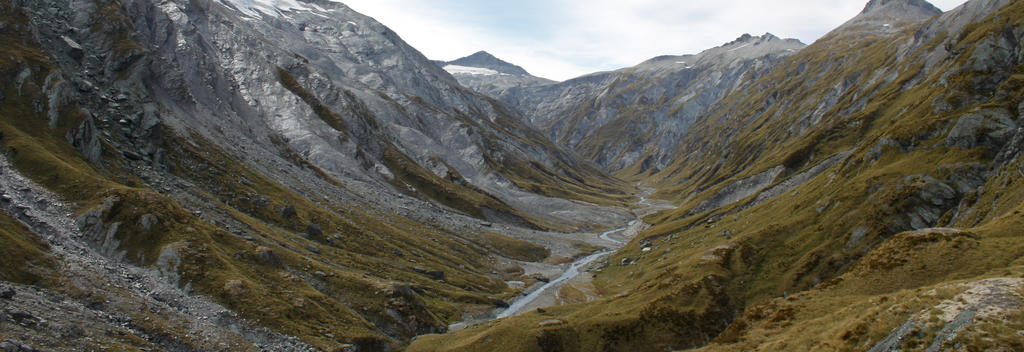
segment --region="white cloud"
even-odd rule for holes
[[[781,37],[793,37],[809,43],[859,13],[868,1],[864,0],[782,0],[769,2],[760,0],[634,0],[627,2],[619,0],[571,0],[521,1],[523,11],[510,11],[508,6],[467,0],[420,1],[414,0],[342,0],[354,9],[375,18],[393,29],[408,42],[432,59],[450,60],[482,50],[523,67],[535,75],[561,80],[596,71],[614,69],[633,65],[658,55],[696,53],[732,40],[745,33],[758,34],[769,32]],[[934,4],[945,11],[951,9],[965,0],[936,0]]]

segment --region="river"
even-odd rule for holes
[[[525,297],[518,299],[505,310],[498,314],[496,318],[503,318],[516,315],[522,311],[524,307],[531,303],[545,293],[551,290],[558,290],[566,283],[580,274],[580,270],[587,265],[613,252],[614,251],[604,250],[589,255],[571,263],[570,267],[566,270],[558,277],[530,293]]]
[[[638,217],[622,227],[602,232],[598,237],[611,244],[608,249],[599,251],[573,261],[560,275],[538,288],[516,300],[508,307],[491,318],[477,319],[456,323],[449,326],[449,330],[458,330],[470,324],[513,316],[525,312],[530,305],[546,294],[556,292],[563,286],[581,274],[582,270],[592,263],[614,253],[627,244],[631,237],[630,235],[624,235],[627,230],[637,225],[641,218],[656,211],[673,208],[672,206],[663,201],[649,199],[645,196],[654,190],[650,189],[642,195],[638,204],[643,207]],[[632,230],[634,236],[642,227]],[[616,235],[622,236],[617,239]]]

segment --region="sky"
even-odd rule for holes
[[[795,38],[809,44],[862,11],[867,0],[592,0],[528,0],[506,1],[483,0],[340,0],[350,7],[381,22],[395,31],[407,42],[431,59],[450,61],[483,50],[511,63],[521,66],[534,75],[560,81],[589,73],[632,66],[655,56],[693,54],[732,41],[745,33],[760,35],[768,32],[783,38]],[[945,12],[962,4],[966,0],[931,0],[934,5]]]

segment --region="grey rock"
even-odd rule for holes
[[[65,43],[68,47],[67,53],[72,59],[80,61],[84,56],[84,51],[81,45],[76,42],[70,38],[66,36],[61,37]]]
[[[323,232],[320,225],[318,224],[311,224],[307,226],[306,231],[309,235],[316,238],[320,238],[323,237]]]
[[[283,218],[287,218],[285,219],[291,218],[297,215],[296,210],[293,206],[286,206],[281,209],[280,214]]]
[[[24,326],[34,326],[38,320],[35,315],[26,311],[22,310],[15,309],[13,310],[8,310],[7,313],[15,322]]]
[[[909,319],[895,330],[891,332],[888,336],[871,347],[868,351],[871,352],[891,352],[900,351],[905,337],[911,333],[917,326],[918,322],[912,319]]]
[[[16,294],[16,292],[14,288],[10,287],[5,287],[1,289],[0,290],[0,298],[9,300],[14,298]]]
[[[260,247],[256,249],[256,258],[259,263],[265,265],[276,267],[283,267],[283,260],[276,252],[269,248],[265,247]]]
[[[418,273],[425,275],[435,280],[444,280],[446,276],[443,271],[431,270],[426,269],[419,267],[414,267],[413,270]]]
[[[980,144],[998,151],[1007,143],[1019,127],[1012,117],[1009,111],[999,108],[975,111],[965,114],[956,121],[947,134],[946,145],[958,147],[964,149],[969,149]]]
[[[143,214],[139,219],[139,225],[142,229],[146,230],[150,230],[153,226],[159,223],[159,219],[155,215],[149,214]]]
[[[773,168],[734,182],[724,187],[709,198],[703,201],[690,210],[689,214],[697,214],[733,203],[753,195],[775,182],[776,178],[785,170],[785,166],[778,166]]]

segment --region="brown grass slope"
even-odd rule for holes
[[[1024,2],[1008,2],[995,13],[983,14],[966,26],[949,32],[942,16],[886,36],[860,33],[832,33],[781,64],[754,84],[755,88],[727,96],[712,115],[695,124],[674,165],[651,177],[662,186],[655,197],[679,199],[680,208],[647,217],[653,226],[610,260],[611,266],[595,272],[595,285],[609,298],[594,303],[561,307],[485,324],[449,335],[432,335],[418,339],[409,350],[476,351],[620,351],[677,349],[794,350],[816,349],[863,350],[873,346],[919,312],[956,297],[973,282],[994,277],[1019,278],[1024,245],[1020,228],[1024,173],[1020,152],[1024,138],[1018,130],[1024,86],[1020,41],[1024,36]],[[953,337],[969,350],[986,346],[1014,350],[1019,337],[1019,314],[992,314]],[[926,349],[948,324],[939,318],[915,326],[903,349]],[[740,181],[774,168],[780,175],[749,193],[736,193]],[[905,232],[933,227],[953,227],[951,236],[942,231]],[[718,206],[700,212],[693,209],[709,199]],[[818,171],[814,167],[838,154],[835,164]],[[538,324],[546,319],[562,319],[563,325]]]

